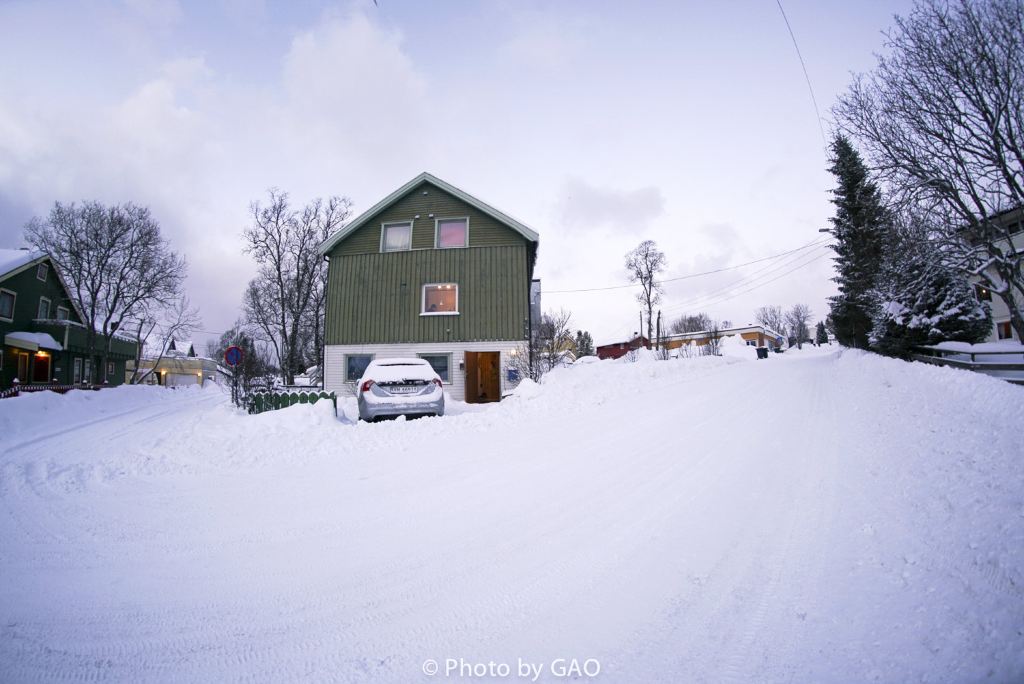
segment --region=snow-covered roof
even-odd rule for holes
[[[45,253],[39,251],[23,249],[0,249],[0,280],[10,274],[47,257]]]
[[[319,248],[320,253],[325,254],[335,246],[365,224],[379,212],[399,199],[424,181],[452,195],[518,232],[531,242],[536,242],[540,239],[538,233],[526,225],[476,198],[462,190],[438,178],[427,172],[423,172],[387,196],[322,243]]]
[[[63,351],[62,345],[55,340],[52,336],[46,333],[35,332],[15,331],[5,335],[4,340],[5,344],[33,351],[40,349],[45,349],[55,351]]]

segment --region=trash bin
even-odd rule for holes
[[[758,347],[756,350],[758,359],[768,359],[768,347]]]

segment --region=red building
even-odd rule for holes
[[[596,348],[596,355],[601,359],[616,359],[625,355],[628,351],[642,347],[648,348],[652,347],[650,341],[644,336],[638,336],[629,341],[601,345]]]

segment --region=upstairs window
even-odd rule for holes
[[[50,304],[50,300],[44,297],[40,297],[37,313],[37,319],[49,319]]]
[[[40,263],[37,267],[37,272],[36,276],[38,280],[46,282],[47,277],[49,268],[48,264],[44,263]]]
[[[381,251],[384,252],[411,250],[411,242],[412,222],[397,223],[383,224],[382,229],[382,240]]]
[[[458,248],[468,246],[468,218],[457,218],[455,219],[439,219],[436,223],[436,248]]]
[[[15,304],[16,296],[14,292],[7,290],[0,290],[0,318],[9,321],[13,319],[14,308]]]
[[[422,305],[421,315],[458,315],[458,285],[453,283],[442,283],[440,284],[428,284],[423,286]]]
[[[69,309],[66,307],[58,306],[56,312],[56,316],[57,320],[68,320],[69,316]]]

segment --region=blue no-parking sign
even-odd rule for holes
[[[244,356],[243,351],[240,347],[232,345],[225,350],[224,357],[225,363],[230,366],[236,366],[240,364]]]

